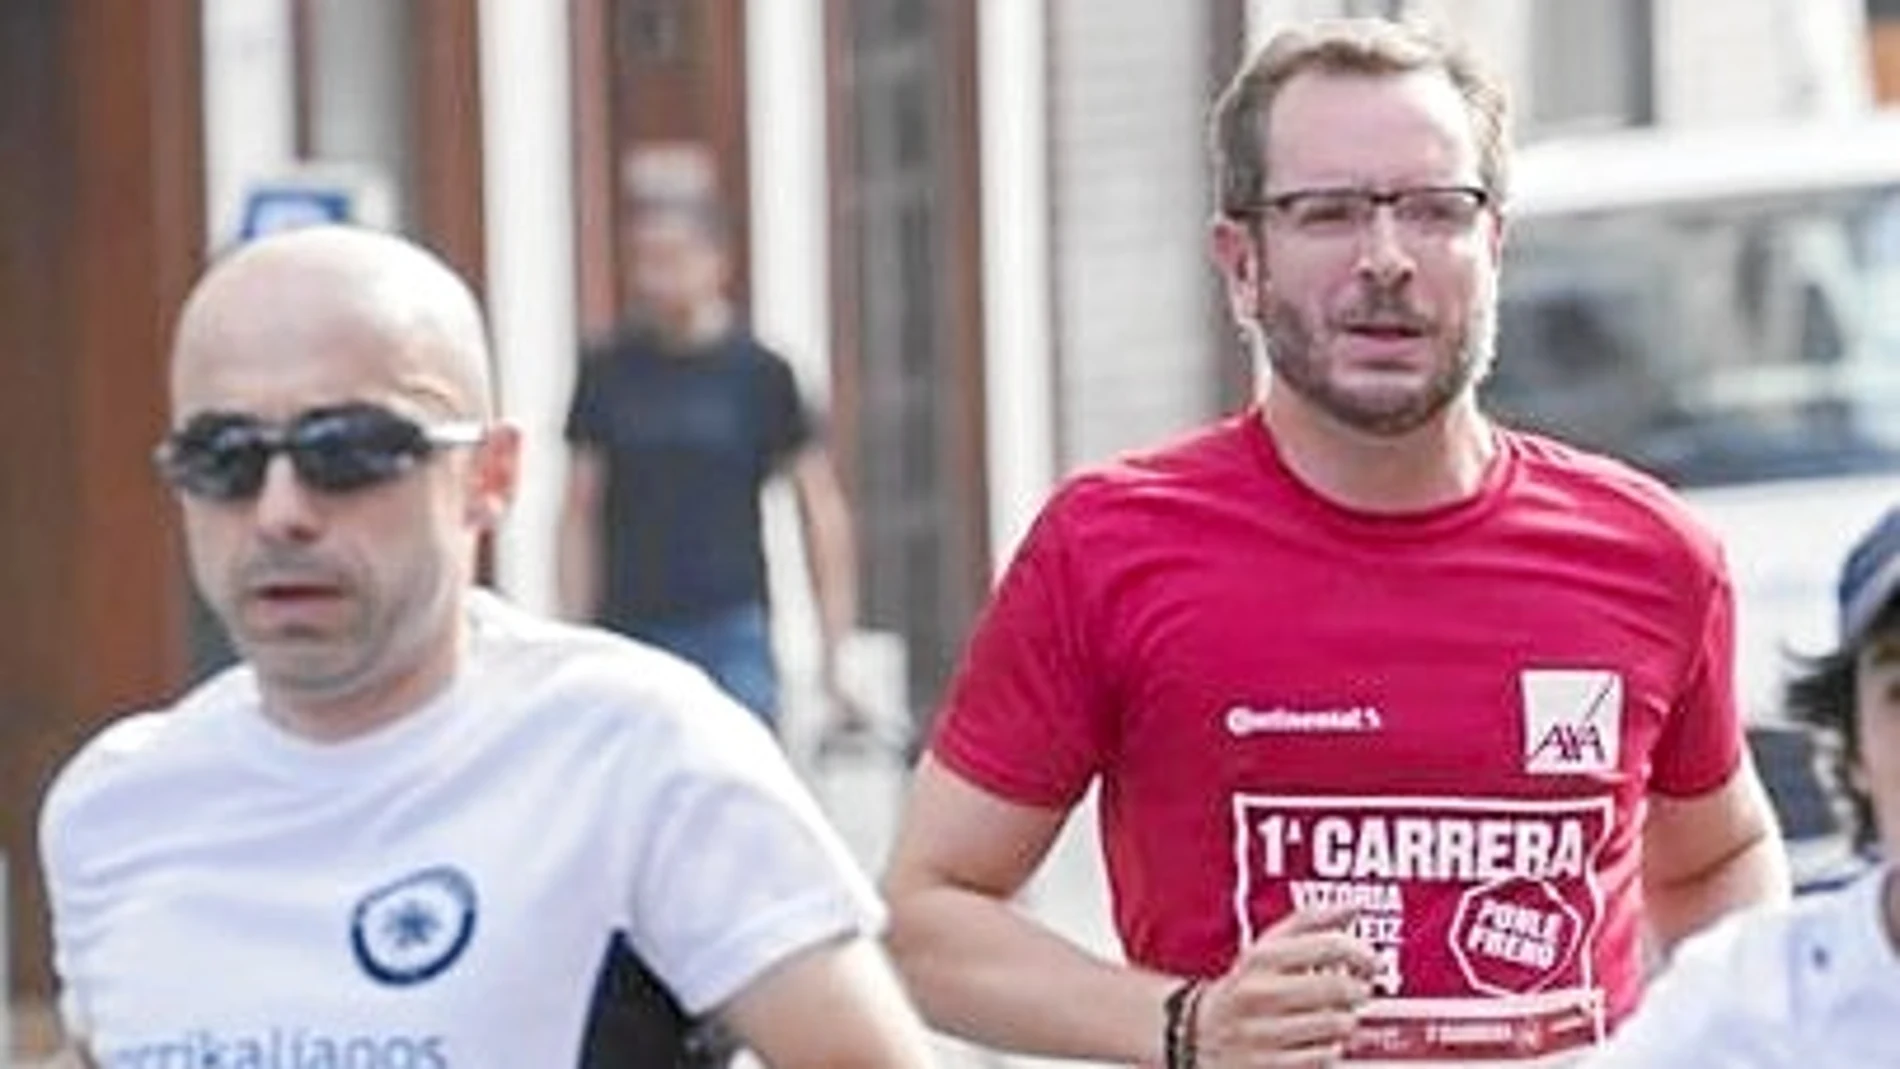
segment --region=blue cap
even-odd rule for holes
[[[1853,546],[1843,566],[1838,585],[1840,635],[1842,648],[1851,649],[1865,639],[1867,630],[1900,591],[1900,507],[1893,507]]]

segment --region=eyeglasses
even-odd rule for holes
[[[305,411],[284,425],[271,425],[243,413],[203,412],[169,435],[154,451],[154,461],[162,477],[180,492],[209,500],[238,502],[260,494],[271,457],[281,452],[289,458],[300,481],[311,489],[334,494],[349,493],[396,478],[444,447],[474,445],[486,434],[481,424],[467,420],[426,426],[377,405],[358,403]]]
[[[1319,241],[1355,237],[1371,224],[1379,207],[1389,207],[1399,231],[1410,236],[1439,239],[1467,234],[1494,199],[1488,190],[1475,186],[1451,185],[1443,186],[1421,186],[1382,191],[1359,188],[1300,189],[1265,196],[1257,205],[1242,209],[1242,214],[1274,214],[1298,235]]]

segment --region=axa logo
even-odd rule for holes
[[[1534,669],[1521,672],[1524,734],[1524,769],[1531,774],[1607,773],[1615,771],[1619,762],[1623,696],[1623,679],[1616,671],[1593,669]]]

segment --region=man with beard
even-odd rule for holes
[[[927,1018],[979,1041],[1024,1051],[1158,1066],[1563,1063],[1600,1042],[1638,1002],[1646,957],[1737,906],[1786,896],[1787,878],[1774,816],[1747,759],[1732,687],[1732,598],[1718,546],[1664,487],[1621,464],[1493,423],[1474,396],[1489,362],[1508,184],[1504,93],[1460,48],[1422,28],[1352,19],[1285,30],[1239,72],[1217,104],[1211,128],[1218,203],[1210,241],[1232,311],[1262,372],[1257,399],[1240,414],[1173,443],[1070,478],[1043,509],[977,626],[920,768],[884,883],[893,906],[892,946]],[[1011,908],[1074,806],[1098,788],[1103,849],[1125,964],[1094,957]]]
[[[883,907],[765,730],[700,672],[671,656],[614,635],[541,620],[474,586],[477,542],[500,522],[515,487],[520,434],[493,414],[481,313],[467,287],[433,256],[390,235],[326,226],[263,239],[215,265],[186,302],[171,351],[171,427],[155,457],[180,503],[193,578],[245,659],[163,710],[116,720],[63,768],[43,807],[41,831],[63,1020],[82,1065],[497,1067],[707,1065],[723,1056],[694,1043],[701,1017],[726,1025],[772,1066],[925,1066],[925,1035],[874,938]]]

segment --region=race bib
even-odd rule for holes
[[[1597,1043],[1605,1032],[1604,991],[1594,968],[1603,897],[1596,867],[1611,833],[1612,799],[1350,798],[1238,794],[1233,801],[1238,886],[1233,897],[1243,947],[1290,910],[1344,903],[1357,908],[1356,934],[1372,946],[1380,961],[1373,1004],[1348,1056],[1358,1062],[1426,1063],[1505,1060],[1528,1064],[1560,1064],[1568,1053]]]

